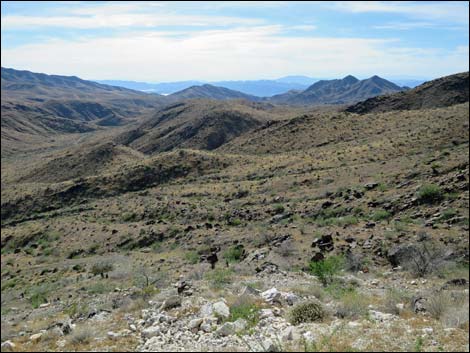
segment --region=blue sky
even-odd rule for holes
[[[1,52],[2,66],[61,75],[74,75],[87,79],[115,79],[154,82],[184,80],[220,80],[267,79],[290,75],[302,75],[325,78],[336,78],[351,74],[363,78],[376,74],[389,78],[431,78],[468,70],[469,52],[469,2],[359,2],[297,2],[293,1],[213,2],[37,2],[1,1]]]

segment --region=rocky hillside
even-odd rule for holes
[[[315,83],[302,92],[295,94],[292,92],[271,97],[270,101],[275,103],[307,105],[324,104],[340,104],[349,103],[362,100],[382,94],[397,92],[404,89],[391,82],[376,76],[364,80],[360,80],[350,75],[342,79],[330,80],[322,80]]]
[[[212,150],[224,144],[234,138],[260,125],[263,118],[259,112],[249,106],[238,104],[233,104],[203,100],[172,105],[159,111],[137,128],[126,132],[116,139],[116,142],[129,146],[141,152],[148,154],[171,150],[177,148],[186,148]]]
[[[407,110],[444,107],[469,101],[469,73],[465,72],[444,77],[427,82],[411,90],[390,95],[384,95],[368,99],[363,102],[358,103],[347,108],[346,111],[360,114],[374,112],[383,112],[397,110]]]

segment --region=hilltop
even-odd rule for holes
[[[352,75],[348,75],[342,79],[330,80],[321,80],[315,83],[303,91],[295,94],[289,92],[283,95],[274,96],[270,100],[275,103],[312,105],[317,104],[340,104],[349,103],[388,93],[402,91],[402,88],[391,82],[376,76],[363,80],[359,80]]]
[[[357,113],[382,112],[396,110],[406,110],[444,107],[469,101],[469,73],[465,72],[436,79],[422,84],[411,90],[390,95],[381,96],[369,99],[347,108],[347,111]]]

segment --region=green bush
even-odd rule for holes
[[[388,219],[392,216],[391,213],[385,210],[378,210],[372,214],[372,220],[377,221],[387,220]]]
[[[240,318],[246,320],[248,324],[248,328],[254,327],[258,324],[259,320],[259,310],[260,308],[257,302],[251,298],[247,296],[243,296],[238,298],[237,298],[236,302],[230,306],[230,317],[225,321],[233,322]]]
[[[344,266],[344,261],[343,257],[339,256],[331,256],[323,260],[316,262],[311,261],[309,266],[311,274],[317,276],[321,283],[325,286],[333,282],[334,276],[338,274]]]
[[[200,258],[197,252],[195,251],[190,251],[185,254],[185,259],[191,264],[196,264],[199,262]]]
[[[218,268],[207,273],[206,278],[210,283],[211,286],[216,289],[220,289],[229,284],[232,282],[233,273],[232,269]]]
[[[282,204],[278,204],[274,206],[274,211],[277,215],[278,214],[284,213],[285,209],[285,208]]]
[[[317,301],[309,301],[307,302],[298,304],[294,306],[290,313],[290,322],[294,325],[298,325],[298,324],[311,322],[320,321],[324,319],[326,315],[326,313],[321,303]]]
[[[241,261],[243,257],[244,251],[243,247],[239,246],[234,246],[230,248],[223,253],[223,258],[227,260],[229,262],[237,262]]]
[[[423,185],[418,191],[418,200],[422,203],[432,204],[438,202],[442,200],[444,196],[442,191],[439,186],[432,184],[426,184],[428,185]]]

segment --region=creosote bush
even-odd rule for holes
[[[442,200],[444,196],[442,191],[439,186],[432,184],[426,184],[428,185],[423,185],[418,191],[418,198],[421,203],[433,204]]]
[[[321,283],[325,286],[333,282],[334,276],[340,272],[344,266],[344,260],[342,256],[331,256],[323,260],[317,262],[311,261],[309,267],[310,271],[313,275],[317,276]]]
[[[321,321],[326,317],[326,313],[322,305],[319,301],[307,301],[309,302],[300,303],[294,306],[290,313],[290,321],[293,325],[297,325],[303,323]]]

